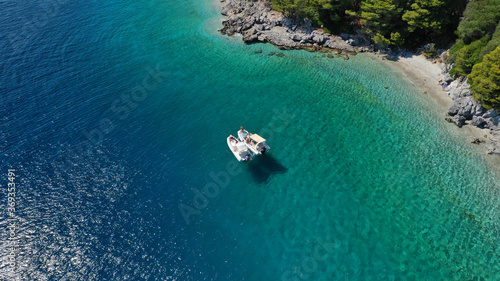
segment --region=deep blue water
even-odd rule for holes
[[[500,188],[496,172],[488,166],[482,152],[473,148],[456,128],[442,121],[442,111],[401,75],[366,56],[354,56],[349,60],[322,58],[304,51],[284,51],[285,57],[268,56],[268,52],[282,52],[267,44],[244,45],[239,38],[228,38],[215,32],[221,26],[217,8],[210,0],[196,1],[49,1],[1,1],[0,147],[2,152],[1,249],[0,277],[4,280],[500,280],[499,220]],[[224,139],[242,126],[267,138],[272,152],[247,164],[236,162]],[[16,169],[16,190],[12,195],[7,191],[8,169]],[[7,210],[10,196],[17,205],[13,216]],[[14,248],[8,246],[11,240],[18,241]]]

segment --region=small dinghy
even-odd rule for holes
[[[244,142],[241,142],[237,140],[234,136],[231,135],[227,138],[227,142],[228,146],[233,153],[236,158],[239,162],[247,162],[251,160],[253,155],[252,154],[248,149]]]
[[[242,127],[241,126],[239,131],[238,132],[239,141],[245,143],[248,148],[255,154],[264,154],[271,149],[270,148],[266,143],[266,140],[257,134],[252,134],[247,131]]]

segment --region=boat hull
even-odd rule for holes
[[[245,143],[249,150],[251,150],[253,154],[259,155],[260,154],[265,154],[268,150],[269,152],[270,148],[267,144],[263,143],[257,147],[254,146],[250,144],[246,141],[246,137],[249,133],[248,131],[244,130],[243,131],[239,130],[238,133],[238,137],[241,142]]]
[[[237,147],[238,143],[237,140],[233,139],[230,137],[227,138],[227,143],[229,148],[235,157],[239,162],[247,162],[251,160],[252,158],[252,154],[247,150],[243,150]]]
[[[245,136],[248,135],[248,131],[244,130],[243,133],[240,129],[238,132],[238,137],[241,142],[245,142]]]

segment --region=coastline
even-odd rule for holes
[[[312,26],[312,21],[307,19],[292,19],[286,16],[281,12],[272,9],[272,5],[269,1],[265,0],[245,1],[247,0],[216,0],[220,7],[220,12],[225,18],[222,22],[222,28],[218,30],[225,35],[231,36],[235,34],[241,34],[244,43],[265,42],[275,45],[281,49],[304,49],[313,51],[330,50],[337,50],[342,51],[348,54],[357,52],[354,44],[349,43],[348,38],[330,34],[321,29]],[[359,46],[363,50],[366,48]]]
[[[442,88],[438,83],[439,79],[444,77],[445,74],[442,73],[442,64],[434,63],[421,55],[412,54],[400,57],[396,60],[387,59],[385,55],[377,54],[368,52],[363,55],[380,61],[389,67],[391,67],[403,73],[409,81],[417,87],[425,95],[441,108],[443,115],[442,121],[445,122],[446,113],[447,113],[453,100]],[[459,129],[462,135],[470,140],[478,139],[482,142],[476,145],[486,154],[485,143],[489,142],[490,129],[482,129],[475,126],[463,126]],[[498,159],[495,163],[500,163],[500,159]]]
[[[443,120],[456,125],[468,136],[470,142],[480,146],[488,154],[500,155],[500,115],[494,110],[486,110],[471,95],[467,81],[460,78],[454,80],[448,74],[444,63],[433,63],[422,55],[411,54],[400,56],[380,52],[374,53],[376,47],[369,44],[364,37],[359,34],[355,36],[343,34],[339,36],[326,33],[321,29],[312,27],[311,23],[308,19],[291,20],[287,18],[280,12],[271,9],[272,5],[267,0],[260,0],[249,2],[242,0],[215,0],[214,4],[218,6],[224,18],[220,32],[225,35],[241,34],[244,43],[261,42],[266,42],[277,46],[281,49],[303,49],[311,51],[344,53],[344,59],[349,59],[348,54],[360,52],[385,63],[389,66],[394,67],[405,74],[409,81],[419,88],[443,110]],[[442,79],[448,85],[445,92],[439,83]],[[444,118],[447,112],[448,117]]]
[[[442,64],[434,63],[423,56],[414,54],[398,58],[398,60],[394,60],[386,59],[385,55],[381,55],[368,52],[363,54],[371,58],[382,62],[387,66],[404,73],[407,79],[416,86],[416,87],[442,110],[442,121],[444,122],[450,107],[454,100],[438,83],[439,79],[446,75],[442,73]],[[470,143],[470,150],[476,150],[494,171],[500,171],[500,157],[495,157],[499,154],[494,154],[490,153],[491,147],[488,146],[496,143],[495,138],[490,129],[481,128],[471,125],[459,127],[457,132],[461,138]],[[477,144],[472,143],[472,139],[479,139],[481,142]],[[448,124],[451,126],[455,126],[455,124]]]
[[[437,83],[440,77],[443,76],[440,65],[434,64],[421,55],[416,55],[412,54],[400,57],[396,60],[385,59],[385,56],[371,53],[367,53],[364,55],[378,59],[387,64],[396,68],[400,71],[416,86],[421,89],[423,93],[427,94],[431,98],[442,108],[444,112],[448,109],[452,101],[452,99],[442,91],[441,86]]]

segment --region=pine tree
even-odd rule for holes
[[[408,23],[409,27],[409,31],[412,32],[417,28],[431,30],[435,29],[439,29],[443,26],[443,22],[447,20],[447,18],[441,16],[441,12],[444,7],[445,3],[439,0],[415,0],[415,3],[411,4],[411,9],[406,11],[401,18]]]
[[[483,62],[476,64],[473,68],[472,73],[468,76],[469,82],[475,98],[481,101],[486,108],[490,108],[493,107],[500,110],[500,46],[485,56]]]
[[[360,19],[367,29],[368,33],[375,34],[382,33],[380,34],[386,35],[394,26],[394,21],[397,17],[401,10],[396,7],[394,0],[366,0],[361,2]]]

